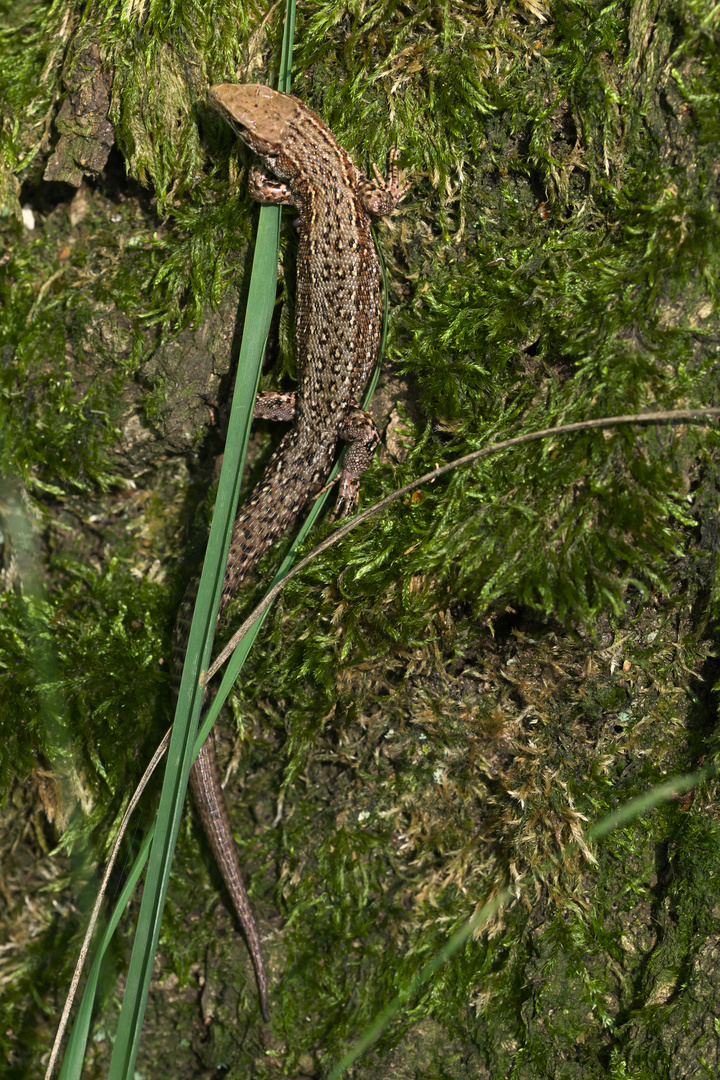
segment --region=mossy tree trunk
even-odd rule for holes
[[[139,1070],[146,1076],[323,1076],[378,1012],[487,898],[515,883],[515,900],[408,1002],[354,1077],[712,1077],[719,1061],[717,948],[720,833],[713,782],[661,807],[591,847],[578,841],[587,825],[663,779],[717,758],[718,438],[712,426],[590,432],[506,452],[416,494],[324,556],[286,591],[245,669],[219,739],[233,820],[270,964],[273,1021],[261,1026],[250,964],[191,812],[181,832]],[[4,4],[0,47],[0,502],[3,554],[0,611],[1,934],[0,1049],[13,1077],[41,1077],[96,881],[123,806],[169,719],[168,658],[174,614],[206,532],[242,315],[255,210],[245,190],[250,157],[209,108],[206,88],[215,81],[273,81],[282,13],[231,4],[64,3],[43,9]],[[718,403],[720,49],[715,11],[708,2],[525,3],[497,6],[312,3],[298,8],[294,91],[322,115],[365,172],[397,143],[414,189],[380,234],[391,286],[390,350],[374,411],[385,440],[363,488],[366,504],[428,469],[503,436],[588,417]],[[265,387],[292,386],[293,212],[284,224],[278,312],[268,346]],[[109,962],[86,1075],[105,1075],[135,907]],[[249,485],[278,435],[257,425]],[[235,622],[261,592],[277,552],[235,606]],[[152,791],[137,821],[140,835],[153,813]]]

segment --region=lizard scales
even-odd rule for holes
[[[214,105],[273,175],[256,170],[251,172],[250,193],[259,202],[296,206],[300,213],[295,338],[299,382],[295,394],[266,393],[258,396],[253,416],[294,422],[267,464],[261,480],[236,516],[228,555],[218,618],[270,545],[289,528],[325,484],[340,439],[348,443],[333,520],[353,511],[357,505],[360,477],[369,464],[379,437],[372,420],[356,404],[374,363],[380,336],[380,272],[370,228],[372,217],[389,213],[406,192],[399,188],[394,152],[389,183],[384,183],[376,169],[374,183],[361,175],[322,119],[296,98],[261,85],[219,84],[209,91]],[[212,732],[190,772],[190,784],[201,821],[244,933],[254,965],[263,1016],[268,1019],[267,979],[257,930],[244,885],[221,784]],[[173,679],[179,685],[197,584],[192,583],[178,613],[173,643]]]

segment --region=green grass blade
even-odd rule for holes
[[[712,763],[695,772],[676,777],[654,787],[624,804],[590,827],[585,834],[586,840],[595,840],[624,825],[676,795],[681,795],[696,787],[701,783],[717,775],[720,770],[720,766]]]
[[[109,1080],[130,1080],[134,1071],[173,854],[183,806],[202,700],[200,673],[209,663],[223,578],[239,491],[244,454],[266,339],[275,300],[280,211],[277,207],[262,207],[261,212],[233,405],[214,515],[191,627],[158,814],[136,933],[109,1074]]]
[[[102,961],[125,909],[146,864],[155,829],[154,823],[144,838],[140,849],[114,908],[112,915],[99,941],[72,1031],[68,1041],[59,1075],[59,1080],[72,1080],[81,1076],[84,1058]]]
[[[209,663],[225,569],[264,351],[276,294],[278,247],[281,211],[279,207],[261,207],[234,397],[214,514],[191,627],[154,836],[120,1018],[109,1071],[109,1080],[131,1080],[134,1072],[173,855],[188,780],[203,694],[199,676]],[[294,1],[289,0],[280,69],[286,82],[290,79]]]
[[[295,0],[286,0],[286,7],[280,65],[278,79],[278,90],[289,94],[291,88],[292,60],[295,23]]]

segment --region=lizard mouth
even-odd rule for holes
[[[225,118],[238,136],[255,151],[265,157],[277,157],[277,147],[263,139],[251,125],[245,124],[237,118],[229,114],[225,113]]]

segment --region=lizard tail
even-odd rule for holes
[[[262,555],[295,521],[305,505],[321,488],[329,469],[336,440],[334,436],[311,446],[300,445],[297,430],[288,432],[268,463],[263,477],[246,504],[240,508],[234,525],[219,608],[218,620]],[[242,873],[221,785],[214,736],[211,732],[190,771],[190,785],[205,833],[231,899],[250,951],[257,982],[263,1019],[269,1021],[267,979],[259,939]],[[189,585],[180,607],[174,633],[172,664],[173,689],[176,698],[180,684],[188,637],[199,581],[197,576]],[[207,709],[209,694],[206,689],[203,712]]]
[[[206,836],[227,888],[244,934],[253,963],[259,994],[262,1014],[265,1022],[269,1022],[269,1013],[267,980],[259,938],[246,889],[243,881],[227,809],[223,796],[216,752],[214,735],[211,731],[190,771],[190,785]]]

